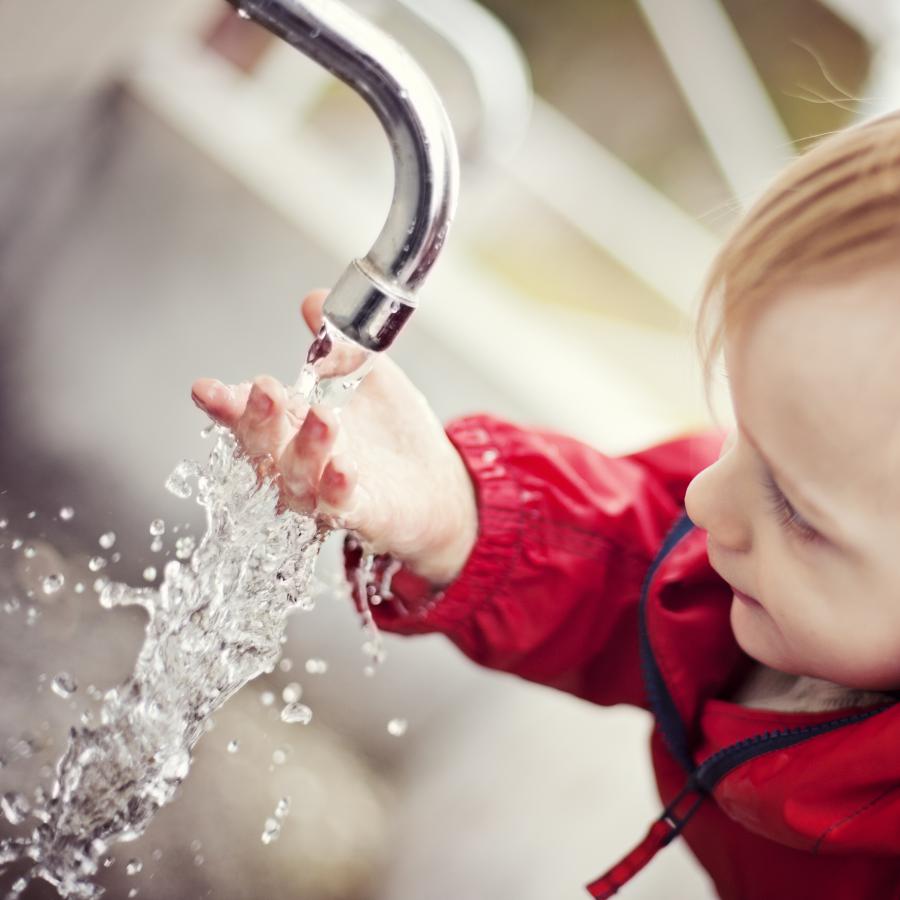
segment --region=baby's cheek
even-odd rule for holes
[[[872,608],[866,610],[854,608],[841,620],[835,621],[827,631],[819,635],[815,646],[809,647],[808,659],[800,661],[806,664],[808,673],[846,687],[876,691],[900,688],[900,618],[893,611],[882,613]]]

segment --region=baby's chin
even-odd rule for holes
[[[815,678],[852,690],[882,693],[900,691],[900,652],[896,656],[896,661],[888,666],[874,666],[870,652],[856,660],[848,659],[845,646],[837,647],[830,652],[821,654],[816,658],[801,652],[787,639],[763,607],[749,605],[735,598],[730,609],[730,623],[737,643],[746,654],[760,664],[788,675]]]

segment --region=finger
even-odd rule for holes
[[[268,455],[277,460],[282,446],[287,439],[287,421],[284,413],[286,398],[283,386],[275,379],[269,376],[260,376],[255,380],[250,389],[245,408],[234,428],[236,437],[247,455],[251,457]]]
[[[210,378],[200,378],[192,386],[192,398],[195,404],[215,421],[228,427],[234,427],[244,410],[248,391],[247,387],[242,385],[234,386],[225,385],[220,381]]]
[[[324,469],[320,480],[318,501],[320,505],[328,507],[330,511],[339,512],[348,508],[357,482],[358,472],[352,459],[345,454],[336,454],[327,464]]]
[[[308,294],[303,300],[301,304],[301,312],[306,323],[312,333],[317,335],[322,326],[323,320],[323,306],[329,292],[323,289],[319,289]]]
[[[334,411],[324,406],[314,406],[309,411],[296,436],[285,449],[279,463],[285,487],[296,499],[300,507],[308,511],[315,507],[320,479],[338,433],[338,422]]]

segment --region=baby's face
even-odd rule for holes
[[[900,264],[835,284],[797,286],[784,290],[725,342],[725,358],[737,426],[727,438],[718,461],[697,475],[688,488],[685,507],[693,522],[707,531],[710,564],[734,589],[755,599],[732,598],[731,622],[738,644],[756,660],[784,672],[810,675],[860,689],[900,688]]]

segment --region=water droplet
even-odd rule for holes
[[[275,696],[273,692],[269,691],[265,691],[260,694],[260,701],[262,705],[268,707],[273,705],[275,701]]]
[[[149,529],[149,533],[154,536],[160,536],[165,533],[165,523],[163,519],[157,518],[150,523]]]
[[[16,792],[6,792],[0,798],[0,808],[8,822],[13,825],[19,825],[24,821],[30,811],[30,806],[27,799],[23,794]]]
[[[32,606],[27,609],[26,614],[26,625],[33,628],[40,616],[39,610]]]
[[[160,848],[155,848],[151,854],[151,858],[155,861],[160,861],[163,857],[163,852]]]
[[[189,498],[192,494],[193,490],[190,479],[197,476],[200,470],[198,465],[194,462],[189,460],[182,460],[175,468],[169,476],[165,484],[165,488],[175,496],[181,499]]]
[[[499,457],[499,450],[491,449],[484,452],[481,458],[483,462],[489,464],[495,462]]]
[[[167,780],[179,783],[185,779],[189,771],[191,759],[190,752],[186,749],[182,748],[175,751],[165,762],[160,770],[161,777]]]
[[[203,856],[200,854],[196,854],[194,857],[194,864],[199,867],[199,866],[203,866],[205,861]]]
[[[278,839],[280,834],[281,826],[277,819],[271,818],[267,818],[265,822],[264,829],[261,836],[261,840],[263,844],[269,844]]]
[[[190,849],[192,853],[198,853],[202,848],[202,842],[196,839],[190,843]]]
[[[301,698],[302,692],[302,688],[300,684],[296,682],[292,682],[285,686],[282,692],[282,698],[284,702],[289,704],[297,701]]]
[[[244,20],[250,20],[250,14],[246,9],[240,8],[237,12],[238,17]]]
[[[315,27],[310,31],[310,36],[312,39],[316,39],[320,36],[321,32],[321,28]]]
[[[177,539],[175,546],[175,554],[178,559],[185,560],[189,558],[195,549],[195,541],[193,537],[188,535]]]
[[[307,673],[312,674],[323,674],[327,672],[328,665],[325,660],[318,658],[311,658],[306,661],[305,666]]]
[[[93,586],[94,591],[99,594],[99,593],[103,592],[106,587],[109,583],[109,579],[105,577],[99,577],[94,581]]]
[[[89,560],[88,567],[92,572],[97,572],[104,568],[107,564],[107,560],[101,556],[94,556]]]
[[[60,519],[64,521],[70,521],[74,516],[75,512],[73,507],[69,506],[65,506],[60,509],[58,514]]]
[[[113,866],[115,862],[115,857],[111,855],[108,855],[103,858],[102,862],[103,868],[109,868]]]
[[[107,550],[112,548],[116,541],[116,533],[110,531],[103,534],[99,537],[98,542],[101,547],[102,548]]]
[[[276,749],[273,753],[272,760],[275,765],[282,765],[286,762],[287,756],[286,752],[281,749]]]
[[[16,612],[20,607],[20,600],[16,597],[11,597],[5,601],[3,607],[5,612],[10,614]]]
[[[281,712],[281,720],[286,723],[293,724],[309,724],[312,718],[312,710],[307,706],[301,703],[295,702],[286,705]]]
[[[387,732],[393,736],[402,736],[406,733],[408,726],[407,720],[399,718],[394,718],[389,721],[387,725]]]
[[[376,673],[376,668],[371,665],[366,665],[363,670],[364,677],[370,678],[374,677]]]
[[[31,559],[35,557],[37,552],[35,547],[31,545],[24,547],[23,554],[26,558]]]
[[[27,517],[30,521],[36,518],[37,514],[38,513],[34,510],[28,512]]]
[[[239,749],[239,743],[235,738],[228,743],[226,748],[228,753],[233,754],[237,753]]]
[[[23,541],[19,538],[15,538],[11,543],[11,549],[17,550],[22,547]]]
[[[278,802],[275,809],[275,817],[278,819],[284,819],[288,814],[290,810],[290,805],[291,801],[289,796],[283,796]]]
[[[85,585],[81,582],[77,582],[74,586],[74,592],[77,594],[82,594],[85,589]]]
[[[64,575],[60,573],[55,573],[45,577],[42,582],[42,587],[45,594],[52,595],[58,592],[64,584],[65,580]]]
[[[142,576],[146,582],[150,582],[154,581],[157,576],[157,569],[153,566],[147,566],[143,571]]]
[[[292,660],[289,658],[283,658],[279,661],[278,668],[283,672],[288,672],[292,670],[293,664]]]
[[[51,688],[59,697],[68,698],[77,690],[77,683],[73,677],[67,672],[60,672],[53,680],[51,684]]]
[[[8,519],[4,518],[0,518],[0,529],[6,529],[8,525]]]
[[[131,888],[128,893],[128,898],[133,898],[138,896],[139,892],[138,888],[134,887],[136,888]]]
[[[152,552],[157,553],[161,551],[163,547],[163,543],[161,537],[155,537],[151,543],[150,548]]]

